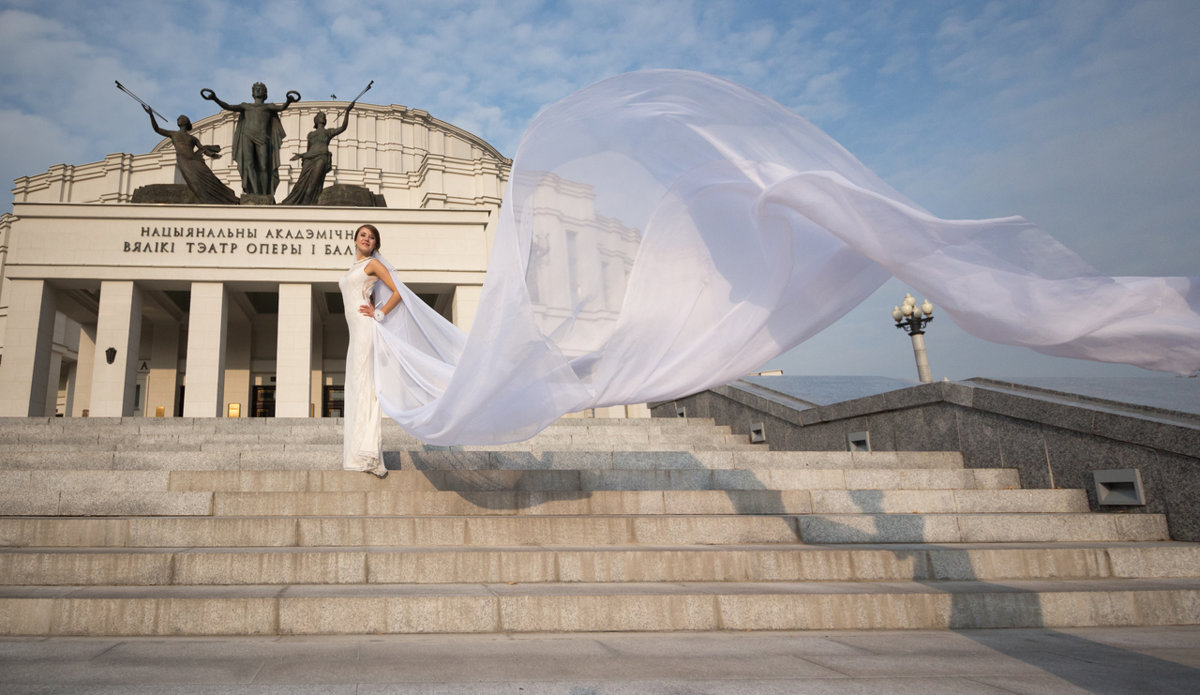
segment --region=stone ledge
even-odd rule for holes
[[[1077,403],[1059,402],[1048,397],[1058,392],[1037,390],[1047,394],[1046,398],[989,388],[990,381],[980,380],[979,384],[967,382],[942,382],[915,386],[824,406],[815,405],[781,394],[774,394],[764,387],[739,382],[715,388],[709,392],[801,427],[821,422],[834,422],[941,403],[949,404],[1191,457],[1200,457],[1200,419],[1185,413],[1132,405],[1125,410],[1118,410],[1119,404],[1080,396]]]
[[[27,587],[0,589],[0,633],[11,635],[90,635],[369,634],[419,632],[560,632],[593,631],[877,629],[1158,625],[1200,622],[1200,585],[1194,580],[1100,580],[980,582],[896,582],[884,593],[875,583],[823,582],[632,584],[454,584],[416,587],[404,584],[321,586],[167,587]]]

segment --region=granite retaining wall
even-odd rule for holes
[[[980,379],[967,381],[926,384],[833,404],[817,405],[743,381],[668,402],[651,404],[653,417],[676,417],[681,407],[689,417],[710,418],[742,435],[760,424],[771,450],[847,450],[849,434],[867,432],[874,451],[961,451],[967,468],[1017,468],[1023,488],[1077,488],[1086,490],[1092,511],[1111,513],[1165,513],[1173,540],[1200,541],[1200,416],[1114,402]],[[1091,471],[1127,468],[1140,470],[1147,504],[1139,506],[1099,506]]]

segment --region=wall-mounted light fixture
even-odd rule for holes
[[[1139,469],[1118,469],[1114,470],[1093,470],[1093,475],[1098,505],[1102,506],[1117,505],[1140,506],[1146,504],[1145,494]]]
[[[114,362],[117,352],[116,348],[112,347],[108,347],[105,352],[107,363],[111,365]]]

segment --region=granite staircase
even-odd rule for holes
[[[340,420],[125,419],[0,419],[0,635],[267,635],[464,632],[871,629],[1200,624],[1200,545],[1168,541],[1165,520],[1157,514],[1092,514],[1080,490],[1021,490],[1014,469],[965,469],[957,452],[773,452],[708,421],[564,419],[526,443],[489,447],[425,447],[388,422],[385,427],[388,479],[340,470]]]

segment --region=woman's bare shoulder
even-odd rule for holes
[[[365,266],[364,271],[369,275],[378,276],[387,272],[385,266],[376,258],[371,258]]]

